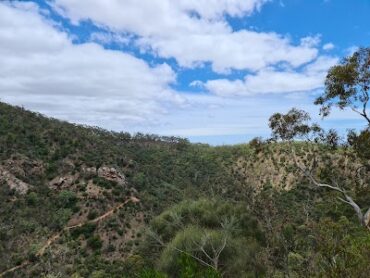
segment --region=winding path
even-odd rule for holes
[[[68,231],[82,226],[88,224],[97,223],[112,215],[117,211],[123,207],[130,202],[135,203],[137,203],[141,201],[137,198],[133,196],[132,196],[124,202],[116,206],[105,213],[94,219],[79,223],[75,225],[71,226],[67,226],[57,233],[53,234],[39,250],[36,254],[37,258],[43,256],[48,248],[56,241],[60,238],[65,231]],[[4,272],[0,273],[0,277],[4,277],[4,275],[8,274],[33,263],[29,260],[25,260],[19,265],[6,270]]]

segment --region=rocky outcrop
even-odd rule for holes
[[[42,162],[37,160],[32,160],[27,157],[23,155],[15,154],[17,155],[14,155],[3,163],[3,167],[8,171],[14,175],[21,178],[40,176],[42,176],[44,173],[45,168]]]
[[[56,177],[49,182],[49,186],[60,189],[64,188],[68,188],[72,186],[79,177],[78,173],[74,175],[70,175],[60,176]]]
[[[126,179],[124,175],[116,169],[112,167],[103,166],[97,169],[98,168],[92,167],[88,167],[84,166],[83,168],[82,166],[82,172],[85,178],[91,178],[95,176],[106,179],[107,180],[116,182],[117,184],[124,185],[126,184]]]
[[[75,165],[73,160],[68,158],[64,158],[61,162],[61,168],[63,169],[61,169],[64,173],[68,172],[72,172],[75,168]]]
[[[97,171],[96,167],[92,167],[82,166],[81,171],[82,169],[82,173],[85,178],[91,178],[97,175]]]
[[[29,189],[32,186],[24,182],[16,177],[11,173],[7,170],[0,166],[0,182],[3,182],[7,184],[11,190],[14,190],[20,194],[26,194]]]
[[[119,185],[126,185],[126,179],[124,175],[120,172],[114,168],[110,167],[106,167],[104,166],[97,169],[94,167],[89,167],[83,166],[81,169],[81,173],[77,173],[73,175],[71,174],[67,174],[55,177],[49,182],[49,186],[53,188],[60,189],[68,188],[72,186],[80,179],[87,181],[91,181],[95,177],[99,177],[111,181],[115,182]]]
[[[98,176],[107,180],[115,182],[120,185],[125,185],[126,183],[126,181],[125,176],[114,168],[104,167],[100,167],[97,172]]]

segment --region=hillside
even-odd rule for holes
[[[369,277],[370,237],[364,229],[356,224],[356,217],[350,209],[338,200],[335,192],[315,188],[297,171],[285,145],[281,143],[263,143],[216,147],[189,143],[186,139],[139,134],[119,133],[67,123],[0,102],[0,273],[5,277],[168,277],[261,277]],[[369,177],[357,177],[358,162],[350,149],[320,147],[323,155],[317,160],[323,178],[328,172],[335,173],[338,179],[355,181],[356,187],[355,194],[361,205],[365,205],[370,193],[367,187]],[[311,153],[303,143],[296,143],[300,157],[303,161]]]

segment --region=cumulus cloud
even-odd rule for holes
[[[327,50],[325,51],[331,50],[335,48],[335,45],[332,43],[327,43],[323,45],[323,50]]]
[[[100,43],[104,45],[107,45],[112,43],[116,43],[122,45],[126,45],[130,43],[131,39],[129,35],[118,33],[98,32],[94,32],[90,34],[90,40],[94,42]]]
[[[203,86],[210,92],[216,95],[225,96],[233,96],[237,95],[242,96],[248,96],[260,94],[275,93],[288,93],[312,91],[323,87],[325,77],[328,69],[339,61],[336,57],[322,56],[313,62],[307,65],[300,71],[294,71],[290,70],[278,71],[273,68],[266,68],[253,75],[246,75],[244,80],[236,80],[222,79],[210,80],[204,83],[195,80],[192,85]]]
[[[289,40],[275,33],[261,33],[245,30],[240,31],[220,34],[191,34],[179,37],[166,39],[148,38],[143,38],[139,40],[140,45],[148,47],[160,56],[168,58],[175,57],[180,65],[187,67],[194,67],[206,62],[210,62],[214,71],[221,73],[225,73],[232,69],[241,70],[246,69],[256,71],[276,63],[285,62],[295,67],[299,66],[313,60],[317,55],[317,50],[307,45],[292,46]]]
[[[95,43],[73,44],[71,38],[64,32],[58,29],[53,22],[40,15],[40,10],[37,5],[32,3],[2,2],[0,6],[0,73],[0,99],[70,121],[92,124],[99,124],[109,128],[124,129],[127,125],[140,122],[149,122],[156,119],[156,115],[166,113],[166,103],[179,104],[184,100],[170,88],[170,84],[176,81],[176,73],[166,64],[160,64],[151,68],[146,62],[128,54],[118,51],[108,50]]]
[[[196,22],[191,20],[200,17],[204,19],[211,20],[219,19],[226,15],[234,17],[240,17],[251,14],[254,10],[259,10],[262,5],[271,0],[179,0],[175,1],[167,0],[144,0],[140,1],[130,0],[87,0],[83,1],[67,0],[50,0],[50,4],[61,13],[68,17],[76,24],[81,20],[92,19],[101,24],[118,29],[132,29],[144,35],[156,35],[162,33],[158,27],[163,27],[162,31],[182,26],[184,28],[192,28]],[[174,18],[177,14],[181,18]],[[147,24],[143,23],[144,18]],[[180,21],[185,20],[185,22]]]
[[[62,119],[116,130],[137,131],[170,135],[197,136],[247,134],[254,136],[268,134],[267,119],[273,112],[286,110],[293,106],[312,107],[309,93],[303,94],[295,92],[311,91],[322,87],[326,70],[338,60],[334,57],[320,55],[320,36],[305,37],[295,43],[287,36],[271,32],[259,32],[249,29],[233,30],[225,17],[245,17],[257,11],[269,0],[86,0],[82,1],[68,0],[49,0],[49,4],[60,14],[70,19],[73,24],[88,20],[99,27],[97,32],[90,34],[88,43],[76,44],[71,35],[47,16],[34,2],[0,1],[0,99],[15,104]],[[152,57],[147,62],[123,51],[105,49],[100,45],[108,45],[112,43],[127,44],[166,58],[175,58],[180,66],[193,68],[209,62],[214,71],[229,74],[223,79],[204,81],[193,81],[191,85],[204,87],[204,92],[197,94],[176,93],[171,85],[177,82],[177,74],[167,63],[162,64]],[[248,72],[243,79],[235,79],[233,69]]]
[[[64,0],[55,0],[50,3],[56,11],[68,18],[75,24],[85,20],[91,20],[97,25],[110,31],[129,32],[138,36],[137,45],[143,49],[165,58],[175,58],[181,66],[192,68],[210,62],[215,72],[226,72],[231,69],[247,69],[256,71],[276,63],[285,62],[294,67],[310,62],[317,57],[319,51],[315,48],[319,38],[315,36],[304,38],[300,44],[293,44],[289,38],[272,32],[266,33],[243,29],[245,30],[234,31],[225,19],[225,15],[233,17],[240,17],[250,15],[268,1],[264,0],[181,0],[177,1],[167,0],[145,0],[141,1],[127,0],[88,0],[84,1]]]

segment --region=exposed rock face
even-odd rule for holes
[[[97,175],[97,171],[96,167],[88,167],[84,166],[82,167],[82,171],[83,175],[87,178],[90,178],[95,176]]]
[[[81,173],[71,174],[67,174],[55,177],[49,182],[49,186],[53,188],[59,189],[63,189],[71,187],[81,178],[82,180],[89,181],[89,184],[93,182],[91,179],[95,177],[99,177],[107,180],[115,182],[119,185],[123,186],[126,185],[126,179],[124,175],[114,168],[104,166],[97,169],[94,167],[89,167],[83,166],[81,169]]]
[[[73,184],[79,177],[78,173],[74,175],[68,175],[55,177],[54,179],[49,182],[49,186],[58,188],[59,189],[63,188],[67,188],[73,185]]]
[[[104,167],[100,167],[97,172],[98,176],[107,180],[116,182],[117,184],[121,185],[125,185],[126,183],[126,181],[125,176],[114,168]]]
[[[13,155],[12,157],[4,162],[3,167],[10,172],[15,175],[19,177],[23,177],[42,176],[44,173],[44,166],[42,162],[36,160],[32,160],[25,156],[21,155]]]
[[[63,172],[72,172],[75,167],[74,161],[72,159],[64,158],[62,161],[61,166],[63,170]]]
[[[14,190],[20,194],[26,194],[28,190],[31,186],[17,178],[7,170],[0,166],[0,182],[5,182],[10,188],[10,189]]]

